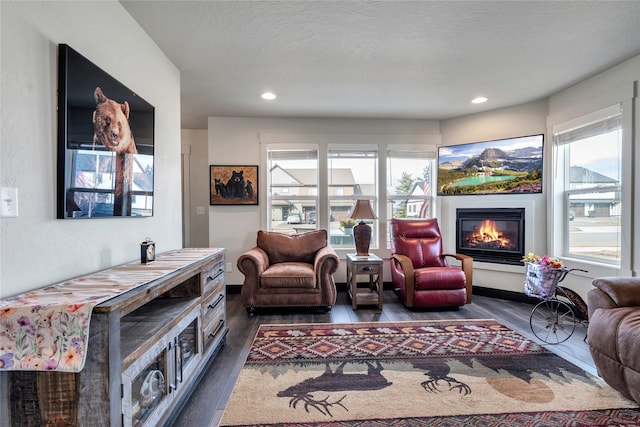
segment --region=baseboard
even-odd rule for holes
[[[490,288],[477,286],[473,286],[473,294],[483,296],[519,302],[529,303],[533,304],[539,302],[537,298],[530,297],[520,292],[509,291]],[[232,285],[228,284],[226,287],[227,294],[240,294],[243,285]],[[336,283],[336,288],[338,292],[347,292],[347,287],[346,283]],[[383,286],[384,290],[393,290],[393,286],[391,282],[385,282]]]
[[[226,287],[226,293],[227,295],[232,294],[238,294],[241,292],[242,286],[243,285],[235,285],[227,284]]]
[[[242,287],[242,285],[236,285],[226,284],[226,290],[227,294],[240,294]],[[336,283],[336,288],[338,292],[347,292],[347,287],[346,283]],[[391,282],[386,282],[382,285],[384,290],[393,290],[393,286]]]
[[[484,287],[477,286],[473,286],[473,295],[477,295],[484,296],[512,301],[528,303],[538,303],[540,300],[536,298],[530,297],[520,292],[502,290]]]

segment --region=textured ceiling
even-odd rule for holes
[[[640,1],[555,2],[430,1],[129,1],[121,0],[122,4],[181,71],[182,128],[207,128],[207,116],[371,118],[414,118],[439,120],[541,99],[640,53]],[[270,89],[279,95],[275,101],[265,102],[258,95]],[[474,106],[469,100],[479,95],[488,96],[489,102]]]

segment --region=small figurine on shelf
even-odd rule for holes
[[[147,237],[146,240],[141,243],[141,264],[147,264],[155,261],[155,242],[152,241],[150,237]]]

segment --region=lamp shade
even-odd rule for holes
[[[369,200],[357,200],[350,215],[350,218],[357,219],[378,219],[372,208]]]
[[[355,205],[349,217],[355,219],[361,219],[360,223],[353,228],[353,234],[355,242],[357,256],[367,256],[369,255],[368,251],[370,246],[371,235],[372,231],[370,226],[363,221],[365,219],[377,219],[377,217],[373,211],[369,200],[357,200]]]

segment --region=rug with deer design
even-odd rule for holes
[[[257,333],[224,413],[221,426],[275,425],[322,426],[512,426],[586,426],[603,425],[632,426],[640,419],[640,408],[597,378],[494,320],[446,320],[385,323],[262,325]]]

